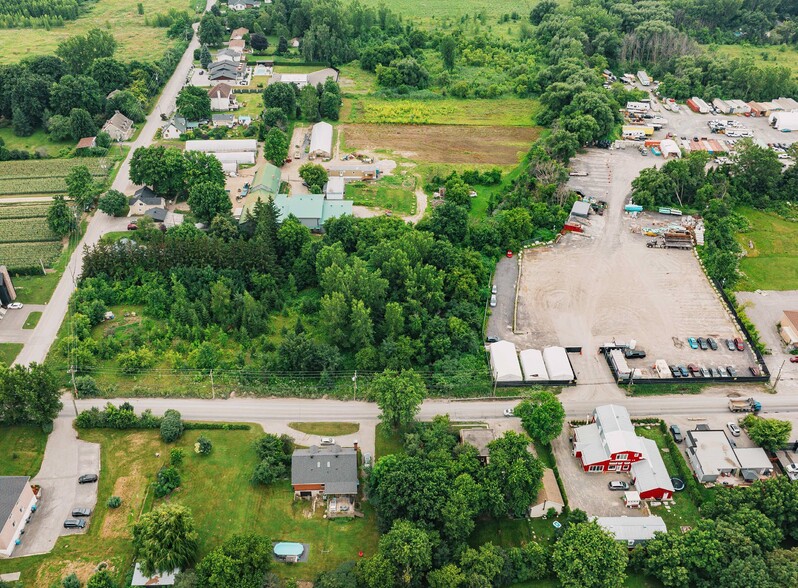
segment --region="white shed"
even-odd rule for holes
[[[339,200],[343,199],[345,192],[345,178],[338,176],[330,176],[328,180],[325,192],[326,198],[332,200],[332,199]]]
[[[665,139],[660,142],[660,149],[662,156],[666,159],[672,157],[681,158],[681,151],[677,143],[672,139]]]
[[[798,112],[775,112],[770,117],[769,122],[775,129],[784,132],[788,132],[798,130]]]
[[[548,347],[543,350],[542,355],[550,381],[571,381],[575,379],[574,375],[567,353],[563,347]]]
[[[235,140],[192,140],[186,141],[185,151],[215,152],[217,153],[228,152],[250,152],[255,153],[257,150],[257,140],[253,139],[239,139]]]
[[[721,113],[725,114],[729,114],[733,112],[733,108],[726,101],[719,98],[714,98],[711,104]]]
[[[215,156],[223,165],[231,163],[244,164],[255,164],[255,152],[207,152],[207,154]]]
[[[314,125],[311,134],[311,140],[309,152],[309,157],[315,157],[319,156],[325,158],[331,157],[332,153],[332,144],[333,128],[331,124],[322,121]]]
[[[527,349],[520,352],[520,362],[524,377],[524,381],[545,381],[549,379],[548,373],[540,350],[532,349]]]
[[[515,344],[508,341],[499,341],[490,345],[490,362],[494,380],[498,382],[521,382],[523,378],[516,350]]]

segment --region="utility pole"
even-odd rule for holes
[[[210,376],[212,391],[212,398],[215,399],[215,391],[213,375],[213,370],[210,370]]]
[[[773,384],[773,389],[775,393],[776,389],[776,388],[781,377],[782,372],[783,368],[786,363],[786,358],[782,363],[780,367],[776,378]]]
[[[71,375],[71,381],[73,388],[72,400],[75,413],[76,417],[78,414],[76,403],[76,399],[78,395],[75,378],[75,365],[70,365],[69,371]]]
[[[355,370],[352,380],[353,382],[353,401],[356,400],[357,384],[357,371]]]

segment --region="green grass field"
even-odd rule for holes
[[[407,174],[404,178],[400,176],[386,176],[375,182],[354,182],[346,185],[346,197],[353,200],[355,205],[383,208],[397,214],[406,215],[414,214],[416,210],[416,203],[415,190],[416,180],[415,176]]]
[[[355,433],[360,429],[359,423],[339,422],[290,422],[289,427],[298,431],[311,435],[330,436],[347,435]]]
[[[537,2],[526,0],[509,5],[506,1],[498,0],[485,0],[481,1],[471,0],[405,0],[395,6],[391,6],[391,10],[407,18],[419,18],[433,20],[439,20],[447,18],[458,19],[465,14],[473,16],[483,12],[488,17],[495,22],[501,14],[516,12],[523,17],[526,17]],[[382,0],[364,0],[363,5],[378,8],[382,4]]]
[[[75,21],[69,21],[64,26],[50,29],[0,29],[0,63],[14,63],[25,57],[53,53],[61,41],[71,36],[82,34],[93,28],[111,30],[119,45],[115,57],[125,61],[133,59],[144,60],[157,60],[174,42],[166,37],[167,29],[148,26],[144,23],[146,16],[167,12],[171,9],[193,11],[193,0],[139,0],[135,2],[128,0],[101,0],[95,3],[89,3],[89,9]],[[136,8],[139,2],[144,6],[144,15],[139,15]]]
[[[30,312],[23,326],[23,329],[34,329],[38,323],[41,317],[42,312],[38,311]]]
[[[738,234],[738,240],[746,254],[740,263],[740,269],[745,276],[737,286],[738,291],[753,291],[757,289],[770,290],[789,290],[798,289],[798,223],[788,221],[774,214],[746,208],[737,211],[749,220],[753,228],[750,232]],[[749,241],[753,242],[754,248],[749,248]]]
[[[23,347],[23,344],[17,343],[0,343],[0,364],[8,366],[13,362]]]
[[[719,54],[731,58],[743,57],[748,58],[752,58],[758,66],[778,65],[790,68],[794,76],[798,76],[798,49],[784,45],[774,46],[756,47],[748,45],[732,44],[730,45],[711,45],[707,48],[715,51]]]
[[[39,426],[27,425],[18,425],[0,427],[0,454],[3,458],[0,462],[0,476],[28,476],[33,477],[38,473],[43,457],[47,436]]]
[[[388,426],[381,423],[376,426],[375,447],[375,459],[388,455],[404,453],[403,434],[393,430]]]
[[[537,102],[527,99],[513,98],[479,99],[464,100],[456,99],[424,100],[389,100],[368,96],[356,96],[345,100],[340,119],[349,123],[457,125],[530,127],[534,126],[534,116],[538,107]]]
[[[12,128],[10,127],[0,128],[0,136],[8,149],[16,149],[28,151],[32,151],[41,148],[45,148],[50,156],[57,156],[62,149],[67,151],[73,148],[75,144],[74,140],[58,142],[51,141],[46,132],[42,129],[38,129],[31,135],[27,137],[19,137],[14,134]],[[0,29],[0,43],[4,34],[9,30]],[[0,54],[0,63],[4,57]]]

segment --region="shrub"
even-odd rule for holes
[[[95,380],[90,376],[80,376],[75,378],[75,386],[79,395],[81,398],[92,397],[96,397],[101,395],[101,391]]]
[[[209,455],[212,450],[212,442],[207,438],[202,435],[199,436],[194,446],[194,449],[197,454],[204,455]]]
[[[122,502],[121,498],[118,496],[111,496],[108,500],[106,504],[108,508],[115,509],[121,506]]]
[[[177,411],[169,408],[165,413],[160,425],[160,434],[163,441],[168,443],[173,442],[180,438],[182,436],[184,429],[180,413]]]
[[[183,449],[179,448],[172,448],[170,452],[170,464],[175,467],[178,467],[183,464],[185,453]]]
[[[172,466],[164,467],[159,470],[155,484],[155,489],[154,493],[156,498],[161,498],[169,494],[181,485],[181,478],[177,469]]]
[[[81,588],[81,583],[78,578],[76,574],[73,573],[63,579],[62,584],[63,588]]]
[[[190,430],[250,430],[251,426],[247,424],[225,423],[213,423],[191,422],[184,422],[183,425],[185,431]]]

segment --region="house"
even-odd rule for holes
[[[151,576],[145,575],[141,570],[140,564],[137,562],[134,568],[134,572],[131,586],[135,587],[142,586],[174,586],[177,574],[181,572],[180,568],[176,568],[170,571],[157,572]]]
[[[331,68],[326,68],[318,71],[305,74],[285,73],[286,74],[275,73],[269,81],[269,83],[274,83],[278,82],[295,84],[300,89],[309,84],[315,86],[322,84],[329,78],[338,81],[339,74],[338,70]]]
[[[255,174],[250,184],[250,188],[243,204],[239,221],[243,223],[247,222],[254,210],[255,205],[258,201],[265,202],[277,196],[279,192],[281,183],[281,170],[272,164],[266,163]]]
[[[249,30],[245,27],[241,27],[235,29],[231,32],[230,41],[237,40],[242,40],[245,35],[249,34]]]
[[[139,216],[144,214],[149,210],[155,208],[161,208],[165,207],[165,199],[159,196],[149,188],[145,186],[135,192],[133,196],[129,200],[129,211],[128,216]]]
[[[155,223],[161,223],[168,229],[182,224],[184,220],[184,215],[176,213],[173,213],[161,207],[156,207],[149,209],[145,212],[145,216],[152,218]]]
[[[326,200],[323,194],[292,196],[281,194],[275,197],[274,201],[280,213],[279,221],[283,220],[292,214],[304,225],[313,231],[322,231],[324,222],[328,219],[352,214],[353,201],[349,200]]]
[[[667,533],[667,528],[663,519],[658,516],[636,517],[621,516],[619,517],[597,517],[593,519],[600,526],[611,533],[617,541],[624,542],[630,549],[638,544],[654,538],[655,532]]]
[[[330,158],[332,155],[332,148],[333,128],[331,124],[322,121],[315,124],[312,129],[309,153],[309,157],[315,157]]]
[[[157,223],[161,223],[166,220],[167,212],[165,208],[161,207],[153,207],[145,211],[145,215],[153,219],[153,221]]]
[[[495,382],[522,382],[523,378],[516,350],[515,344],[509,341],[500,341],[490,344],[490,364],[493,378]]]
[[[208,94],[211,100],[211,111],[229,111],[238,108],[234,92],[234,88],[230,85],[226,83],[220,83],[208,90]]]
[[[226,48],[221,50],[216,53],[216,63],[226,61],[236,63],[240,61],[242,56],[241,52],[232,49]]]
[[[126,141],[133,135],[134,127],[133,129],[134,122],[117,110],[113,116],[105,122],[102,128],[102,131],[108,133],[114,141]]]
[[[786,345],[793,349],[798,348],[798,311],[792,310],[793,311],[784,310],[779,323],[779,332],[782,339]]]
[[[225,127],[232,128],[235,124],[235,116],[232,114],[224,114],[214,113],[212,116],[212,125],[214,128],[221,127]]]
[[[333,176],[329,178],[325,188],[325,195],[327,199],[334,200],[342,200],[345,193],[345,178],[338,176]]]
[[[563,512],[565,504],[560,489],[553,471],[551,468],[546,468],[543,473],[542,486],[533,504],[529,509],[529,518],[540,518],[547,515],[549,509],[554,508],[558,515]]]
[[[179,139],[185,132],[199,128],[200,122],[189,122],[184,117],[176,116],[162,128],[162,138],[167,139]]]
[[[460,430],[460,436],[461,442],[465,445],[470,445],[476,448],[478,453],[478,458],[483,465],[489,464],[489,453],[488,444],[495,440],[495,435],[492,429],[478,428],[465,428]]]
[[[632,477],[632,482],[639,494],[639,499],[667,500],[672,498],[674,494],[674,487],[659,450],[655,441],[641,437],[644,451],[644,459],[631,464],[630,472]]]
[[[629,471],[632,464],[644,458],[644,448],[640,438],[636,434],[628,412],[625,407],[618,405],[606,405],[597,407],[593,412],[594,422],[574,429],[574,440],[573,455],[581,459],[583,470],[588,472]]]
[[[26,476],[0,476],[0,526],[0,556],[10,557],[21,535],[30,516],[36,509],[37,499],[30,484],[30,478]]]
[[[16,293],[11,278],[5,265],[0,265],[0,304],[5,306],[16,299]]]
[[[227,60],[217,61],[210,64],[208,70],[208,78],[212,81],[236,81],[241,75],[241,70],[239,66],[231,61]]]
[[[352,496],[357,495],[359,484],[357,466],[357,451],[353,448],[345,448],[336,444],[327,446],[318,446],[314,445],[307,449],[296,449],[292,456],[291,481],[295,494],[295,498],[309,498],[319,496],[326,497],[339,495],[346,496]]]
[[[247,3],[243,0],[228,0],[228,9],[235,11],[243,11],[247,9]]]
[[[87,149],[96,147],[96,136],[81,138],[77,144],[75,149]]]
[[[736,448],[723,430],[687,430],[686,441],[687,456],[698,481],[703,483],[716,482],[721,478],[741,475],[746,481],[752,481],[772,473],[773,467],[765,452],[762,448]]]
[[[228,49],[229,49],[243,53],[247,43],[243,40],[231,40],[228,44]]]

